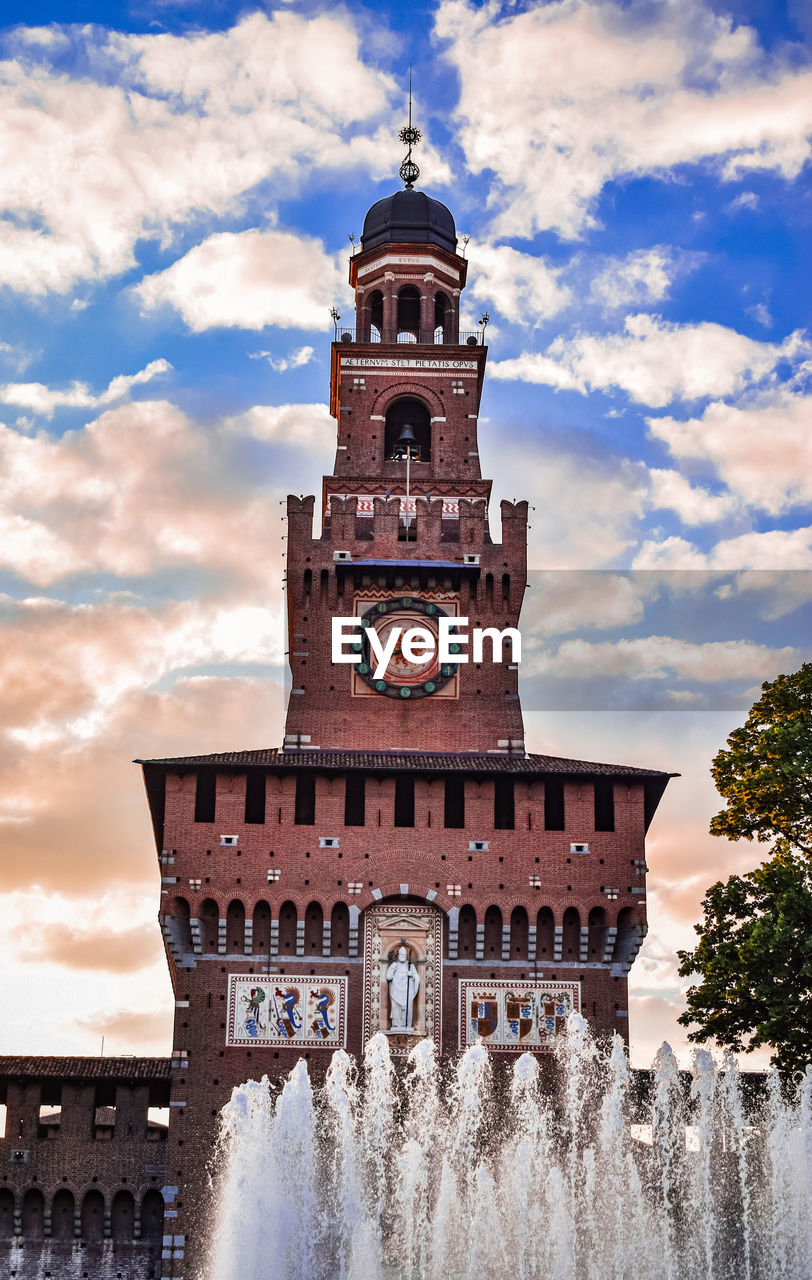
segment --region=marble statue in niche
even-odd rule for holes
[[[413,1006],[420,984],[420,977],[415,964],[410,961],[406,946],[401,942],[396,957],[389,965],[386,972],[386,979],[389,989],[389,1029],[394,1030],[413,1030]]]

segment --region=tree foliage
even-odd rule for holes
[[[733,731],[727,739],[727,749],[721,749],[714,758],[711,771],[716,787],[726,801],[726,807],[711,820],[711,834],[769,842],[779,840],[812,858],[812,664],[807,663],[797,672],[782,676],[762,686],[762,697],[752,707],[744,726]]]
[[[681,977],[699,973],[703,982],[687,991],[687,1012],[678,1019],[684,1026],[699,1025],[688,1037],[692,1042],[713,1039],[731,1049],[748,1053],[761,1045],[773,1048],[772,1063],[786,1076],[794,1075],[812,1061],[812,870],[807,862],[785,851],[776,855],[753,872],[713,884],[703,900],[704,923],[694,926],[700,940],[694,952],[679,951]]]
[[[698,1025],[687,1037],[693,1041],[713,1040],[736,1051],[748,1053],[760,1046],[772,1047],[772,1063],[788,1077],[812,1063],[812,664],[804,664],[799,671],[765,684],[743,727],[733,731],[714,759],[711,774],[727,806],[711,820],[711,834],[773,843],[772,856],[754,871],[712,885],[702,902],[704,921],[694,927],[700,941],[694,951],[678,951],[681,976],[701,975],[701,982],[687,991],[687,1011],[678,1019],[684,1026]]]

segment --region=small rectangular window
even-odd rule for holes
[[[565,830],[565,810],[563,781],[558,778],[549,778],[545,780],[544,797],[544,817],[546,830]]]
[[[212,769],[200,769],[197,774],[196,785],[194,822],[213,822],[215,818],[216,796],[216,771]]]
[[[494,828],[499,829],[513,829],[515,820],[514,793],[514,778],[500,776],[495,779],[494,800]]]
[[[42,1101],[39,1109],[38,1140],[54,1139],[59,1135],[61,1120],[61,1086],[56,1092],[43,1088],[41,1095]]]
[[[345,785],[345,809],[344,820],[345,826],[365,826],[365,787],[366,779],[364,775],[352,773],[346,776]]]
[[[315,774],[302,773],[297,775],[296,781],[295,804],[295,811],[294,820],[296,825],[313,825],[315,821]]]
[[[261,824],[265,822],[266,789],[266,775],[264,771],[257,770],[249,773],[246,779],[245,810],[245,824]]]
[[[449,828],[464,828],[465,822],[465,803],[464,780],[462,776],[453,775],[445,779],[444,815],[444,827]]]
[[[612,780],[600,778],[595,780],[594,791],[594,806],[595,830],[611,832],[615,830],[614,807],[614,785]]]
[[[397,775],[395,781],[394,826],[399,827],[414,827],[414,778],[408,775]]]

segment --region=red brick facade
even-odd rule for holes
[[[304,1053],[316,1075],[324,1070],[337,1040],[319,1047],[317,1015],[307,1026],[320,993],[334,1013],[345,1002],[333,1034],[358,1056],[366,1035],[385,1027],[395,1054],[407,1052],[411,1040],[396,1031],[385,982],[399,932],[407,934],[421,980],[413,1014],[416,1033],[431,1035],[447,1055],[478,1027],[485,1033],[516,1011],[516,1048],[533,1047],[520,1001],[538,996],[538,1039],[542,1038],[541,1004],[565,985],[596,1029],[628,1035],[626,975],[645,934],[645,832],[668,777],[656,771],[526,755],[515,663],[462,663],[446,684],[401,689],[389,670],[381,684],[331,660],[331,619],[432,604],[484,628],[517,626],[526,580],[526,503],[502,503],[502,542],[492,540],[488,519],[489,482],[480,475],[477,417],[487,351],[478,335],[460,339],[457,308],[467,264],[427,236],[427,243],[386,242],[356,254],[350,267],[357,300],[355,330],[338,329],[332,353],[331,406],[338,425],[334,472],[324,480],[318,531],[314,529],[315,498],[289,498],[287,593],[292,684],[283,749],[144,763],[163,874],[163,924],[177,1002],[168,1180],[179,1188],[171,1205],[187,1247],[171,1274],[192,1275],[211,1213],[203,1164],[216,1135],[218,1110],[236,1084],[263,1073],[282,1077]],[[415,441],[407,480],[401,441]]]
[[[166,1125],[149,1118],[149,1108],[169,1105],[169,1059],[0,1057],[0,1100],[6,1107],[5,1133],[0,1142],[0,1274],[19,1280],[42,1280],[49,1275],[64,1280],[93,1276],[93,1280],[155,1280],[163,1274],[164,1190],[166,1183]]]
[[[325,478],[317,530],[314,497],[288,499],[288,615],[292,685],[283,748],[142,762],[162,873],[161,918],[176,1004],[165,1200],[164,1277],[197,1278],[212,1217],[208,1174],[221,1105],[244,1079],[285,1075],[302,1055],[320,1075],[337,1043],[359,1056],[366,1037],[381,1029],[401,1059],[417,1036],[429,1035],[447,1056],[478,1033],[500,1054],[530,1049],[543,1054],[573,1002],[599,1031],[628,1033],[626,975],[645,934],[645,832],[669,777],[659,771],[525,754],[517,667],[511,660],[431,667],[412,681],[400,655],[378,681],[370,669],[331,662],[331,619],[355,617],[385,627],[395,615],[432,628],[442,614],[468,618],[471,627],[517,627],[526,583],[526,502],[501,504],[501,542],[493,541],[487,517],[491,483],[481,477],[477,418],[487,352],[480,334],[459,335],[459,302],[467,265],[428,220],[424,239],[368,238],[350,265],[357,303],[355,329],[338,329],[332,351],[331,406],[338,425],[334,472]],[[402,944],[411,976],[401,1022],[390,977]],[[447,211],[429,201],[434,214],[454,226]]]

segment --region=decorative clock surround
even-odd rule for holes
[[[374,604],[361,615],[361,624],[365,631],[374,628],[383,640],[392,627],[400,627],[402,632],[418,625],[431,633],[435,641],[435,651],[421,662],[415,663],[408,661],[397,646],[382,678],[375,679],[375,658],[366,634],[362,643],[354,647],[362,653],[362,661],[357,667],[358,674],[366,684],[378,694],[405,700],[423,698],[443,689],[457,674],[458,666],[456,662],[440,663],[437,654],[437,618],[450,615],[434,602],[416,596],[406,595]],[[459,645],[450,645],[451,652],[459,652]]]

